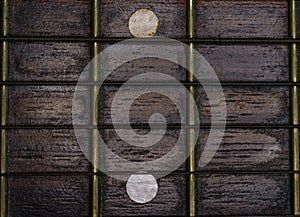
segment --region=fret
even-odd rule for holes
[[[101,185],[101,180],[97,173],[99,172],[95,165],[98,165],[99,157],[98,153],[99,149],[98,146],[99,142],[98,137],[98,131],[94,129],[91,133],[93,150],[92,163],[91,171],[93,172],[92,183],[92,195],[91,199],[92,203],[91,215],[94,217],[102,216],[102,205],[100,202],[102,188],[101,190],[102,183]],[[101,24],[99,12],[100,8],[100,0],[92,0],[91,4],[92,12],[92,37],[100,37],[100,26],[99,21]],[[100,68],[99,64],[95,62],[92,66],[93,73],[92,74],[92,82],[99,82],[99,77],[98,72]],[[92,120],[91,120],[94,125],[98,125],[99,105],[94,105],[92,113]],[[100,51],[100,46],[98,42],[94,42],[92,45],[92,57],[94,58]],[[91,94],[93,98],[97,98],[98,93],[97,86],[93,86],[92,92]]]
[[[299,157],[299,129],[295,127],[292,131],[292,142],[293,168],[294,172],[293,179],[293,213],[296,215],[300,214],[300,193],[299,170],[300,166]],[[297,57],[297,44],[290,44],[290,58],[291,66],[290,71],[291,77],[291,81],[295,83],[298,82],[299,75]],[[297,3],[295,0],[291,0],[289,5],[290,15],[290,21],[289,26],[290,34],[289,36],[294,39],[297,37],[297,15],[298,17],[297,8]],[[291,118],[291,122],[294,126],[299,123],[299,119],[298,92],[299,91],[297,86],[291,87],[291,97],[292,101],[291,108],[292,115]],[[295,172],[298,171],[298,173]]]
[[[5,129],[1,129],[1,147],[0,152],[1,160],[0,174],[1,172],[0,191],[0,195],[1,199],[0,206],[0,217],[6,217],[7,207],[7,202],[6,198],[7,192],[7,178],[2,174],[6,173],[7,165],[7,154],[6,156],[7,148],[7,133]],[[8,75],[8,65],[9,43],[6,41],[1,41],[1,81],[7,81]],[[8,97],[8,87],[4,85],[1,85],[1,126],[6,126],[8,119],[8,103],[7,105]],[[7,36],[9,31],[7,19],[8,15],[8,0],[2,0],[1,3],[1,36]]]
[[[188,160],[188,168],[190,173],[188,179],[188,202],[189,206],[188,211],[189,216],[196,216],[196,205],[197,207],[196,200],[196,179],[194,173],[196,165],[195,158],[195,152],[193,149],[196,142],[195,135],[196,134],[195,129],[190,128],[187,132],[187,141],[188,149],[190,153]],[[196,1],[192,0],[188,0],[187,3],[187,38],[195,38],[195,17],[196,11],[195,9]],[[187,112],[187,123],[190,125],[194,125],[195,123],[196,112],[193,106],[193,98],[195,99],[196,90],[194,86],[188,86],[188,88],[190,95],[188,95]],[[187,73],[188,74],[187,79],[190,82],[194,82],[195,64],[194,54],[195,44],[189,42],[189,49],[187,52],[187,64],[190,69]]]

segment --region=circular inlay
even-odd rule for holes
[[[151,37],[155,35],[157,33],[159,25],[159,21],[156,15],[151,11],[147,9],[141,9],[139,10],[138,10],[132,14],[129,20],[129,30],[131,34],[135,37]]]
[[[127,193],[131,200],[132,200],[138,203],[146,203],[152,200],[156,195],[158,191],[158,185],[156,180],[154,176],[149,174],[135,174],[130,176],[127,182],[126,187]]]

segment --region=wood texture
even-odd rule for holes
[[[289,123],[289,91],[287,87],[247,87],[222,87],[225,95],[227,111],[227,115],[226,124],[260,124],[281,125]],[[206,124],[210,124],[210,105],[206,95],[201,87],[197,89],[198,99],[197,98],[201,122]],[[224,103],[217,100],[213,100],[213,103]],[[214,87],[209,87],[210,91],[215,92]]]
[[[57,125],[58,129],[60,125],[72,125],[72,103],[74,91],[74,86],[11,86],[9,89],[9,124],[15,124],[32,125],[36,124],[41,125]],[[83,109],[89,103],[81,101]]]
[[[202,175],[198,177],[198,214],[202,216],[209,215],[215,216],[220,215],[278,215],[291,214],[290,176],[286,175],[277,175],[273,174],[269,175],[253,175],[255,174],[239,175],[213,174],[208,174],[206,175]]]
[[[55,217],[59,216],[64,217],[70,216],[87,217],[89,216],[89,208],[90,204],[89,199],[90,194],[89,191],[89,177],[85,176],[40,176],[18,177],[8,177],[8,217],[14,217],[18,216],[27,217],[35,217],[40,216]]]
[[[172,150],[176,143],[178,139],[180,134],[180,130],[173,130],[169,129],[160,141],[154,145],[146,148],[141,147],[137,147],[127,143],[121,139],[113,129],[108,129],[106,130],[101,130],[101,135],[105,143],[109,148],[113,152],[118,156],[124,159],[131,161],[138,162],[151,161],[162,157]],[[135,132],[140,135],[144,134],[149,133],[149,130],[143,129],[135,129]],[[108,170],[111,170],[109,165],[113,165],[113,159],[106,159]],[[187,169],[185,162],[177,169],[182,171]],[[153,170],[158,171],[165,170],[161,167],[153,168]],[[126,171],[126,168],[119,167],[120,172]],[[185,132],[183,137],[186,142],[186,137]],[[185,143],[180,145],[186,145]]]
[[[227,128],[222,143],[211,161],[203,168],[196,168],[199,170],[211,170],[216,171],[220,170],[231,171],[237,170],[238,171],[265,171],[284,170],[288,171],[290,168],[290,162],[289,139],[290,135],[288,129],[241,129]],[[201,129],[198,141],[199,145],[196,150],[196,161],[198,162],[206,144],[209,133],[209,129]]]
[[[174,103],[167,97],[159,93],[160,90],[164,90],[173,95],[173,100],[179,101],[183,110],[186,111],[186,105],[185,101],[186,97],[184,92],[179,90],[175,87],[154,87],[152,92],[145,94],[138,98],[134,102],[130,108],[130,124],[147,124],[149,119],[152,114],[157,113],[161,113],[165,118],[168,124],[172,124],[181,123],[179,111]],[[103,99],[100,102],[100,117],[99,121],[103,124],[112,124],[111,115],[111,107],[113,99],[115,94],[118,90],[118,87],[111,87],[105,86],[100,93],[100,99]],[[133,87],[131,89],[125,91],[123,99],[125,103],[129,96],[131,96],[134,92],[139,91],[138,87]],[[121,124],[125,122],[125,119],[117,119],[114,123]],[[185,117],[182,118],[182,123],[185,123]],[[145,87],[139,87],[143,89]],[[127,110],[122,107],[125,111]]]
[[[10,35],[15,36],[86,36],[90,36],[91,32],[91,2],[87,0],[70,1],[66,0],[39,0],[35,1],[19,0],[12,0],[10,4]]]
[[[61,43],[39,42],[10,43],[10,67],[9,78],[10,80],[25,81],[77,81],[82,71],[91,59],[90,54],[90,45],[86,43]]]
[[[141,1],[137,0],[130,1],[122,0],[117,0],[113,1],[107,0],[103,0],[101,3],[101,8],[100,12],[101,20],[101,32],[102,36],[107,37],[131,37],[128,27],[128,21],[130,17],[136,10],[144,8],[151,10],[157,15],[160,24],[157,36],[176,37],[185,37],[186,33],[186,1],[182,0],[161,0],[157,1],[145,0]]]
[[[197,37],[218,38],[226,38],[230,37],[235,38],[255,38],[259,37],[264,38],[288,38],[288,0],[271,0],[263,1],[251,0],[247,1],[231,0],[232,1],[224,0],[218,1],[204,0],[202,1],[196,1],[197,12],[196,21],[196,33]]]
[[[276,81],[289,81],[289,49],[287,45],[240,45],[226,44],[224,45],[196,45],[196,49],[203,55],[210,64],[218,76],[220,81],[232,82],[239,81],[245,82],[246,81],[260,82],[269,81],[275,82]]]
[[[165,74],[175,78],[179,81],[186,81],[186,70],[182,67],[177,64],[163,59],[155,58],[139,58],[141,59],[136,59],[125,63],[120,66],[113,71],[106,79],[106,81],[110,81],[125,82],[134,76],[144,73],[150,73],[157,72]],[[106,49],[113,44],[107,43],[102,43],[101,46],[101,50]],[[112,59],[108,59],[106,64],[110,63],[114,64],[115,63]],[[183,53],[185,52],[184,47],[177,47]],[[182,54],[176,54],[172,53],[172,55],[178,55],[177,59],[181,58]],[[157,78],[157,82],[160,82],[159,78]],[[165,52],[168,48],[166,45]],[[159,46],[158,47],[159,50]]]
[[[179,175],[170,175],[160,179],[158,181],[159,188],[157,196],[150,202],[145,204],[138,204],[130,200],[126,193],[126,182],[117,180],[112,178],[106,178],[103,183],[104,183],[103,212],[103,216],[169,216],[186,216],[187,212],[186,189],[186,177]]]
[[[37,172],[88,172],[90,167],[89,162],[83,154],[78,144],[73,130],[37,130],[31,129],[33,130],[9,130],[7,133],[8,140],[7,165],[8,172],[18,172],[22,173]]]
[[[247,129],[227,128],[223,142],[211,162],[204,168],[197,168],[196,183],[197,212],[199,216],[238,215],[275,215],[280,216],[292,214],[291,177],[286,173],[259,174],[264,171],[281,170],[286,171],[290,169],[290,131],[286,129]],[[206,38],[288,38],[288,0],[269,0],[265,1],[249,0],[202,0],[196,1],[196,36]],[[84,175],[70,175],[52,176],[46,174],[41,176],[27,175],[19,175],[7,176],[8,185],[7,192],[8,217],[25,217],[44,216],[48,217],[91,216],[91,177]],[[21,130],[7,130],[8,154],[8,172],[26,173],[55,172],[87,172],[90,166],[78,146],[72,130],[53,129],[49,130],[19,129]],[[198,44],[197,48],[214,68],[221,81],[289,81],[289,50],[287,45],[217,44]],[[10,42],[10,66],[9,79],[17,81],[76,81],[83,68],[90,59],[90,47],[89,43]],[[91,1],[43,0],[32,1],[24,0],[10,0],[10,36],[48,36],[87,37],[91,36]],[[146,204],[138,204],[130,200],[126,193],[126,182],[107,177],[100,177],[101,194],[99,198],[103,216],[186,216],[188,208],[187,176],[180,173],[187,170],[186,165],[182,165],[175,174],[159,179],[159,192],[154,200]],[[74,86],[9,86],[9,124],[26,125],[51,125],[59,127],[66,124],[72,125],[72,103]],[[228,113],[227,124],[259,124],[282,125],[289,124],[290,116],[289,87],[252,87],[224,87]],[[186,37],[186,13],[187,5],[185,0],[132,1],[120,0],[111,1],[102,0],[100,10],[100,21],[101,35],[105,37],[131,37],[128,28],[128,19],[133,12],[142,8],[147,8],[155,12],[160,22],[159,30],[157,35],[169,37]],[[163,156],[171,149],[178,137],[179,130],[170,130],[158,144],[147,149],[133,147],[121,140],[112,129],[101,130],[104,139],[113,152],[124,158],[136,161],[152,160]],[[163,113],[169,124],[180,124],[179,109],[166,97],[152,93],[138,98],[130,109],[130,122],[134,124],[147,124],[152,113]],[[109,77],[108,81],[124,81],[140,73],[157,71],[168,74],[181,81],[186,80],[186,71],[174,64],[163,60],[153,59],[132,61],[121,66]],[[100,124],[111,124],[110,109],[112,99],[118,88],[113,86],[104,88],[100,94]],[[196,91],[202,125],[210,123],[210,108],[204,92],[200,88]],[[196,156],[196,162],[202,151],[208,134],[208,130],[201,130]],[[176,87],[157,87],[156,91],[167,88],[178,101],[187,97],[177,91]],[[231,172],[243,169],[244,173],[236,174],[217,173],[221,170]],[[83,110],[89,104],[88,100],[81,102]],[[149,131],[140,129],[135,131],[144,135]],[[129,96],[136,90],[132,89],[124,95]],[[200,170],[211,170],[215,173],[208,173]],[[182,107],[187,104],[182,100]]]

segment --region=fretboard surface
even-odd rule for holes
[[[0,217],[28,217],[43,216],[47,217],[128,216],[189,216],[191,203],[195,202],[196,216],[295,216],[295,196],[293,183],[294,177],[300,171],[294,171],[293,136],[294,123],[292,89],[295,85],[291,73],[293,65],[291,50],[291,2],[287,0],[198,0],[194,2],[195,37],[208,41],[193,43],[194,47],[207,59],[222,83],[227,105],[227,124],[223,140],[214,158],[204,168],[200,168],[197,164],[208,138],[211,119],[210,103],[201,85],[195,85],[195,99],[200,117],[201,127],[195,150],[195,201],[190,201],[189,180],[191,173],[187,161],[176,170],[165,177],[158,179],[159,191],[155,199],[145,204],[138,204],[130,200],[126,192],[126,182],[95,172],[78,145],[72,125],[72,100],[76,83],[82,71],[92,58],[94,44],[92,34],[95,24],[92,11],[93,3],[98,2],[99,6],[98,26],[100,34],[97,42],[101,51],[113,44],[109,39],[131,37],[128,27],[128,20],[131,14],[141,8],[148,8],[156,14],[160,22],[158,36],[188,40],[188,0],[131,0],[94,0],[38,0],[34,1],[20,0],[0,0],[1,6],[7,5],[8,19],[7,35],[2,35],[1,44],[8,43],[9,51],[1,50],[8,62],[7,80],[2,79],[1,87],[8,90],[6,95],[2,91],[2,106],[7,106],[7,112],[2,108],[2,119],[8,120],[2,127],[2,143],[5,159],[0,160],[6,164],[1,174],[2,182],[1,207],[6,210]],[[156,145],[146,148],[134,147],[121,140],[113,128],[111,114],[111,103],[121,84],[134,76],[147,72],[160,72],[171,76],[190,86],[186,70],[174,63],[156,58],[146,58],[128,62],[115,70],[107,79],[108,85],[102,87],[99,92],[98,115],[99,132],[110,149],[120,157],[133,161],[155,160],[162,157],[170,151],[179,137],[181,118],[175,104],[168,98],[159,94],[150,93],[138,98],[130,108],[130,120],[140,134],[149,133],[148,120],[152,113],[162,113],[169,125],[165,135]],[[174,86],[161,84],[156,90],[168,90],[175,99],[185,98]],[[216,39],[235,39],[235,42],[220,42]],[[125,94],[129,96],[135,92],[134,87]],[[108,165],[114,159],[104,159]],[[189,134],[187,130],[184,136],[186,142]],[[278,39],[277,43],[267,42],[273,39]],[[82,101],[82,108],[90,103]],[[76,38],[72,42],[63,39]],[[253,43],[245,42],[249,38]],[[299,5],[295,10],[300,11]]]

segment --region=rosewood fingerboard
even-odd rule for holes
[[[145,204],[138,204],[130,200],[126,192],[126,182],[109,177],[101,173],[94,173],[91,165],[82,152],[77,142],[72,125],[72,100],[76,83],[82,71],[92,58],[93,40],[92,34],[94,25],[92,9],[95,1],[83,0],[8,0],[8,18],[1,21],[9,24],[8,35],[2,37],[1,41],[8,41],[9,49],[7,53],[8,67],[8,79],[0,84],[8,88],[7,97],[0,98],[7,103],[7,124],[0,129],[5,129],[5,152],[6,171],[0,175],[5,181],[5,194],[1,194],[2,207],[5,211],[2,217],[33,217],[37,216],[56,217],[80,217],[95,216],[95,195],[99,216],[189,216],[189,179],[190,172],[188,162],[184,162],[176,171],[158,180],[159,192],[155,199]],[[194,48],[205,57],[217,74],[223,87],[227,106],[227,125],[221,145],[211,162],[204,167],[199,167],[197,163],[204,149],[209,133],[211,118],[209,101],[205,92],[200,85],[195,86],[195,97],[201,122],[201,127],[195,150],[195,211],[198,216],[296,216],[294,212],[293,159],[292,123],[291,76],[290,21],[290,2],[286,0],[198,0],[194,2],[195,37],[206,41],[193,43]],[[121,84],[136,75],[147,72],[160,72],[171,76],[184,83],[189,83],[186,70],[171,62],[154,58],[145,58],[128,62],[115,70],[107,79],[110,84],[101,88],[98,95],[98,115],[99,131],[109,148],[121,157],[135,162],[158,159],[170,151],[179,138],[180,115],[176,106],[170,99],[160,94],[150,93],[138,98],[130,108],[130,120],[139,134],[149,133],[148,120],[152,113],[162,113],[170,125],[161,141],[156,145],[146,148],[133,147],[122,140],[113,129],[111,117],[111,103]],[[157,15],[160,25],[157,35],[187,41],[188,1],[182,0],[114,0],[99,0],[99,27],[100,37],[96,39],[101,51],[111,45],[116,38],[131,37],[128,27],[128,20],[131,14],[141,8],[150,9]],[[178,99],[187,97],[178,93],[176,85],[161,86],[156,88],[168,90]],[[95,194],[94,176],[99,177],[99,193]],[[125,94],[131,95],[136,89],[133,88]],[[273,39],[279,39],[277,43],[267,42]],[[183,136],[187,142],[188,136],[187,130]],[[104,159],[108,165],[114,159]],[[235,42],[221,41],[234,38]],[[83,108],[89,102],[81,102]],[[0,0],[1,6],[4,7],[4,0]],[[250,44],[245,39],[254,40]]]

